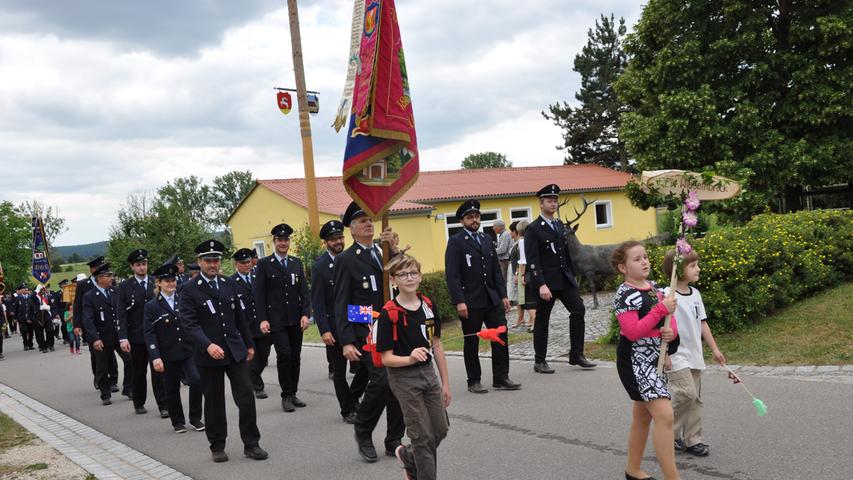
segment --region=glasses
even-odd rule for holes
[[[421,276],[421,272],[413,271],[409,271],[411,272],[399,272],[394,274],[394,277],[398,279],[398,280],[409,279],[416,279],[420,277]]]

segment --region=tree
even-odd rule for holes
[[[609,18],[603,15],[595,23],[595,28],[588,31],[588,42],[574,60],[574,70],[581,75],[581,89],[574,97],[581,105],[572,108],[566,101],[548,106],[550,113],[542,112],[544,116],[563,130],[564,145],[557,147],[567,151],[565,164],[581,164],[592,163],[619,170],[628,171],[628,156],[624,142],[619,137],[619,118],[625,109],[614,89],[614,84],[627,65],[628,58],[623,46],[623,40],[627,32],[624,19],[620,18],[618,27],[612,14]]]
[[[61,215],[58,207],[52,206],[47,206],[43,203],[37,200],[23,202],[20,206],[20,210],[30,217],[41,217],[43,222],[45,234],[45,239],[52,252],[53,251],[54,241],[59,235],[67,231],[66,221]]]
[[[512,162],[508,160],[505,154],[488,151],[469,155],[463,160],[461,165],[463,169],[499,168],[507,168],[512,166]]]
[[[617,83],[617,91],[630,110],[623,115],[620,133],[641,169],[677,168],[698,171],[709,170],[744,182],[744,193],[735,200],[711,205],[729,218],[743,220],[771,206],[777,211],[797,210],[802,187],[850,182],[853,169],[853,139],[849,130],[853,117],[849,93],[853,87],[853,65],[849,60],[853,14],[847,2],[818,1],[814,2],[729,0],[725,2],[650,0],[625,47],[632,60]]]
[[[79,263],[83,262],[83,258],[77,253],[75,252],[70,255],[68,259],[68,263]]]
[[[0,254],[0,261],[4,270],[6,289],[7,293],[14,290],[15,286],[27,280],[31,276],[30,267],[31,255],[30,251],[31,231],[31,220],[21,208],[17,207],[9,201],[0,202]]]
[[[210,186],[204,184],[202,179],[193,175],[189,177],[176,179],[157,190],[157,200],[187,212],[205,225],[213,227],[215,223],[214,216],[213,195]]]
[[[256,181],[251,172],[252,171],[233,171],[221,176],[214,178],[211,193],[214,204],[214,217],[216,224],[224,226],[229,216],[255,185]]]

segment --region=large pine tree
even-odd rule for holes
[[[543,112],[544,116],[563,129],[564,145],[557,147],[567,151],[565,164],[592,163],[624,171],[628,171],[628,157],[624,143],[620,139],[618,133],[620,115],[624,109],[614,90],[614,83],[625,68],[628,60],[622,44],[626,31],[624,19],[620,18],[618,26],[612,14],[609,18],[603,15],[595,23],[595,28],[588,31],[588,42],[574,60],[574,70],[581,75],[581,89],[574,95],[580,106],[572,107],[566,102],[549,105],[549,112]]]

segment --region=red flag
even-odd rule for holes
[[[498,343],[503,346],[507,345],[500,337],[499,335],[507,331],[507,327],[503,325],[496,328],[486,329],[477,332],[477,336],[482,339],[487,340]]]
[[[412,186],[418,176],[419,164],[414,118],[409,89],[406,66],[397,18],[396,8],[393,0],[366,0],[359,56],[360,69],[355,80],[351,116],[343,169],[344,185],[351,197],[371,216],[379,217]]]

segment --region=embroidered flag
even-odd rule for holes
[[[279,108],[283,114],[287,115],[291,111],[292,105],[292,98],[289,92],[281,92],[281,91],[277,93],[277,101]]]
[[[358,56],[358,69],[355,80],[343,171],[344,186],[352,198],[372,217],[380,216],[412,186],[418,176],[419,162],[415,126],[404,55],[397,18],[396,8],[393,0],[365,0],[361,37]]]
[[[350,49],[348,62],[347,77],[341,98],[332,126],[337,133],[346,123],[351,111],[352,99],[355,82],[355,78],[359,65],[359,49],[362,37],[362,25],[364,17],[365,0],[355,0],[354,3],[352,19]]]
[[[372,324],[373,312],[372,306],[348,305],[348,321],[353,323]]]
[[[41,218],[33,216],[32,221],[32,277],[42,284],[46,284],[50,280],[51,276],[49,260],[48,248],[44,231],[44,227]]]

